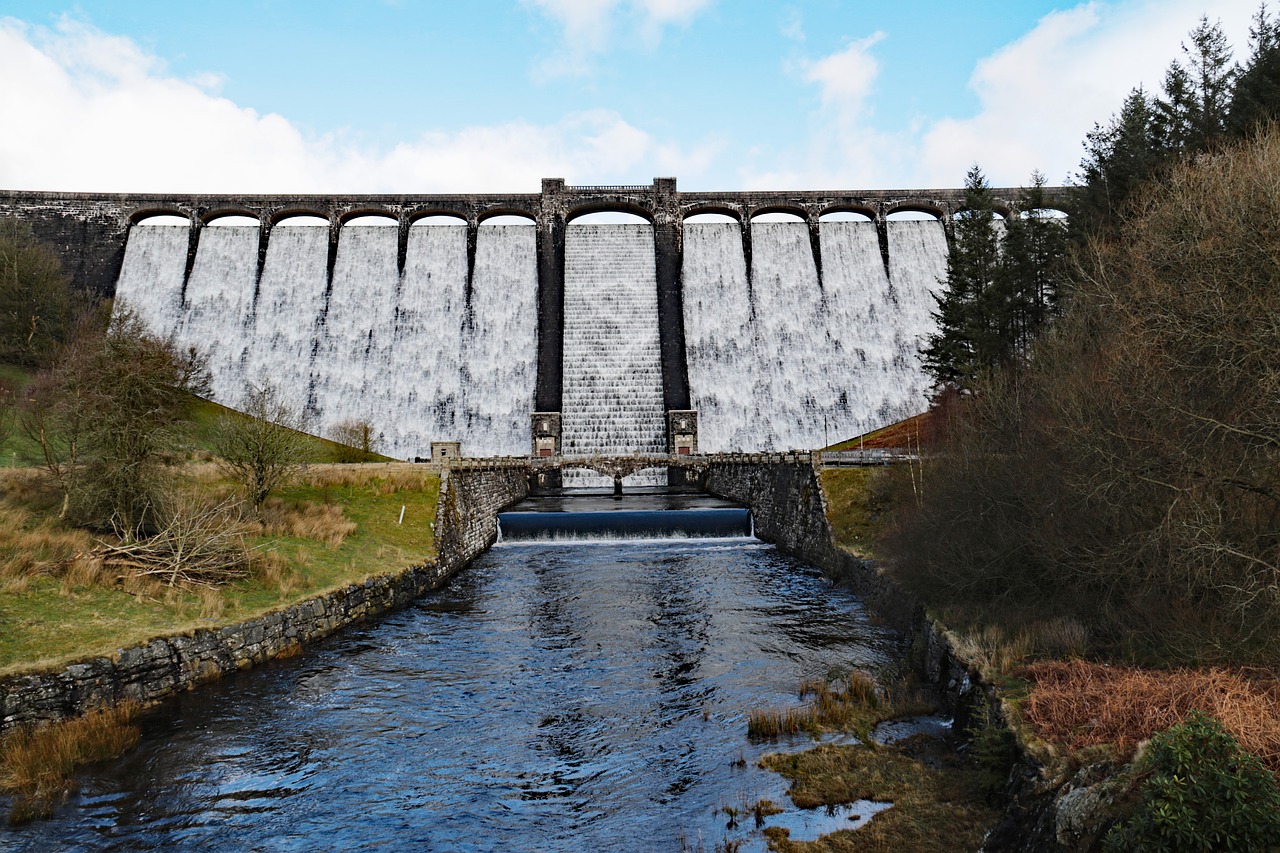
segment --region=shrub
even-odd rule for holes
[[[1269,849],[1280,843],[1280,795],[1275,778],[1256,757],[1243,751],[1233,736],[1216,719],[1194,710],[1186,721],[1154,736],[1137,764],[1143,775],[1137,809],[1127,820],[1115,826],[1104,840],[1107,850],[1218,851]]]

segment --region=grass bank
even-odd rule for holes
[[[162,636],[242,621],[375,575],[393,572],[435,558],[434,523],[440,478],[413,464],[314,466],[268,502],[261,523],[249,528],[246,542],[255,549],[254,567],[248,576],[219,589],[186,589],[136,581],[106,572],[87,557],[95,543],[87,532],[66,529],[33,508],[28,474],[10,471],[0,483],[0,642],[0,676],[59,668],[78,659],[115,654],[116,650]],[[200,491],[214,494],[232,489],[212,465],[193,465],[185,471]]]

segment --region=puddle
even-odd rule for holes
[[[860,800],[852,803],[809,809],[792,808],[766,819],[766,826],[788,829],[789,839],[794,842],[816,841],[820,836],[842,830],[856,829],[862,826],[877,813],[892,807],[893,803]]]
[[[937,715],[928,715],[887,721],[879,724],[871,731],[871,739],[876,743],[883,745],[893,744],[921,734],[940,740],[947,738],[951,734],[952,720],[948,717]]]

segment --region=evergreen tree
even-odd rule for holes
[[[1232,62],[1232,52],[1219,23],[1209,23],[1207,16],[1202,16],[1196,28],[1189,34],[1190,44],[1183,43],[1182,50],[1188,60],[1185,66],[1175,60],[1167,70],[1164,85],[1164,97],[1156,102],[1157,136],[1163,148],[1169,154],[1193,153],[1204,149],[1226,131],[1229,106],[1237,71]]]
[[[1067,230],[1064,222],[1045,210],[1045,177],[1034,171],[1030,187],[1024,189],[1019,202],[1021,214],[1006,221],[1001,254],[1001,276],[1008,302],[1006,308],[1008,318],[1003,357],[1005,363],[1021,363],[1028,357],[1030,346],[1055,310],[1067,247]]]
[[[1256,13],[1250,29],[1251,54],[1247,64],[1236,77],[1230,107],[1227,126],[1228,132],[1237,137],[1248,135],[1258,124],[1280,118],[1280,20],[1271,20],[1264,2]]]
[[[1127,97],[1119,114],[1104,128],[1098,125],[1088,134],[1085,144],[1086,152],[1072,200],[1071,233],[1077,238],[1107,230],[1120,220],[1124,201],[1139,183],[1152,177],[1164,160],[1157,143],[1155,105],[1141,88],[1135,88]]]
[[[992,307],[999,276],[999,250],[997,233],[992,226],[994,213],[992,194],[980,168],[975,164],[966,175],[964,211],[954,217],[954,240],[948,259],[943,291],[935,297],[938,309],[934,316],[939,330],[928,339],[922,352],[924,366],[940,386],[969,387],[972,379],[985,367],[992,366],[992,351],[997,348],[999,319]]]

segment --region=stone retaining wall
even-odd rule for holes
[[[154,639],[147,644],[118,651],[117,655],[77,662],[60,671],[17,676],[0,681],[0,730],[32,721],[61,719],[124,700],[151,702],[292,651],[306,643],[403,606],[440,585],[496,540],[498,510],[528,494],[527,477],[510,469],[471,468],[464,471],[443,471],[435,524],[437,559],[394,574],[377,576],[238,624]]]

